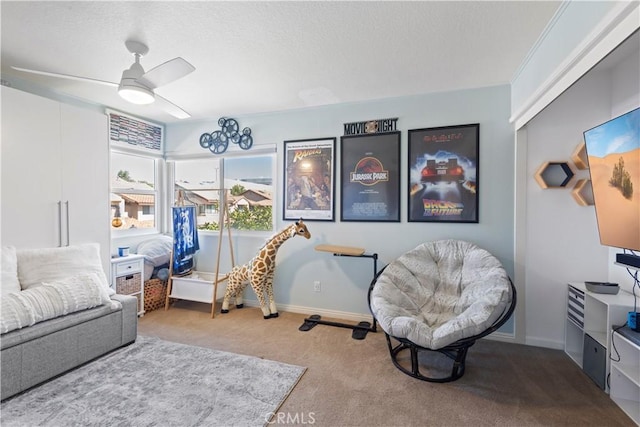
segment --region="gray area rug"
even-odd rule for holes
[[[1,403],[0,421],[3,427],[15,426],[264,426],[296,385],[307,368],[252,357],[164,341],[157,338],[139,336],[136,342],[31,390]]]

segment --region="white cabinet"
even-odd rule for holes
[[[62,196],[59,140],[60,130],[59,103],[54,101],[2,86],[0,95],[2,115],[1,124],[2,145],[1,170],[2,191],[1,224],[2,244],[32,248],[61,246],[60,212]]]
[[[612,336],[612,356],[610,378],[610,397],[635,423],[640,425],[640,333],[625,327],[615,331]]]
[[[137,297],[138,301],[138,315],[141,316],[144,314],[144,283],[143,278],[144,260],[144,256],[140,255],[130,255],[111,259],[111,287],[119,294],[132,295]]]
[[[614,325],[621,325],[625,324],[628,312],[633,309],[634,299],[633,295],[620,289],[617,295],[593,293],[587,290],[584,283],[569,283],[567,297],[567,314],[565,328],[565,353],[576,363],[598,384],[607,392],[609,391],[611,343],[612,329]],[[596,354],[599,350],[603,354]]]
[[[67,231],[67,244],[74,244],[99,241],[104,258],[108,259],[110,250],[109,167],[108,116],[101,113],[64,104],[61,104],[60,115],[61,119],[62,159],[62,199],[69,223]]]
[[[2,244],[30,248],[62,246],[91,242],[100,243],[104,270],[109,271],[110,246],[108,169],[109,157],[107,115],[97,111],[80,108],[14,89],[2,86],[1,91],[2,113],[2,194],[1,221]]]

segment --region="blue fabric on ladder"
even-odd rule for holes
[[[174,252],[173,263],[173,274],[180,275],[188,274],[194,268],[193,256],[199,249],[198,237],[196,223],[196,208],[192,206],[184,207],[173,207]]]

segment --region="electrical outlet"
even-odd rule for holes
[[[321,292],[321,285],[320,281],[314,281],[313,286],[314,284],[314,291],[317,292]]]

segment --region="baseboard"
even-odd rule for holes
[[[325,317],[355,322],[366,321],[370,322],[372,318],[372,314],[364,314],[317,308],[306,307],[302,306],[285,304],[277,304],[277,308],[282,311],[300,314],[304,314],[308,315],[315,314]],[[260,307],[260,306],[257,300],[248,300],[244,299],[244,306],[256,307]]]
[[[277,304],[278,309],[287,312],[310,315],[315,314],[328,318],[356,322],[366,321],[371,322],[372,318],[372,314],[364,314],[356,313],[325,309],[307,307],[295,305],[281,304]],[[484,338],[486,339],[503,342],[514,343],[516,342],[513,334],[501,332],[495,332]],[[257,300],[244,300],[245,306],[256,307],[260,306]]]
[[[526,337],[525,344],[531,346],[547,348],[559,350],[564,350],[564,343],[560,341],[554,341],[546,339],[537,338],[531,337]]]
[[[503,342],[512,343],[516,343],[515,337],[514,335],[510,333],[506,333],[497,331],[485,337],[484,339]]]

